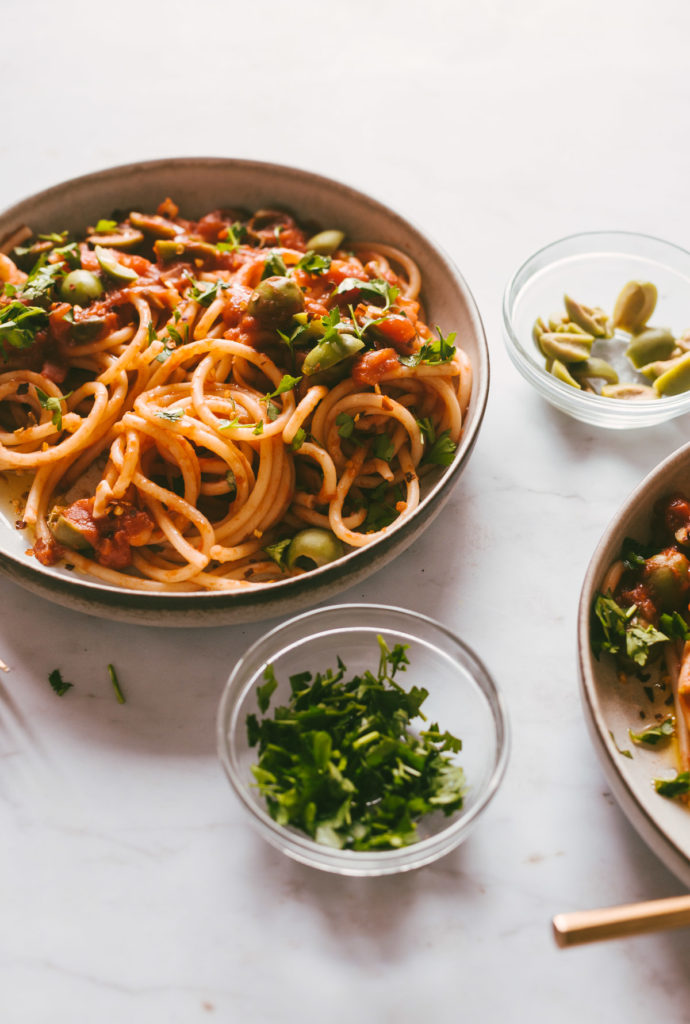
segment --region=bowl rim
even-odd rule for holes
[[[374,551],[380,564],[392,558],[399,546],[412,541],[426,522],[445,502],[474,449],[486,410],[490,379],[489,350],[484,326],[474,297],[462,273],[443,247],[414,221],[390,208],[386,203],[343,182],[299,167],[245,158],[184,156],[131,162],[113,166],[71,178],[30,195],[0,211],[0,225],[13,219],[22,224],[31,208],[45,199],[53,199],[110,179],[114,184],[123,177],[160,171],[198,171],[229,168],[249,174],[254,171],[276,175],[339,193],[356,206],[373,209],[408,233],[425,239],[453,278],[464,302],[478,353],[473,370],[472,414],[466,427],[455,460],[438,477],[409,518],[391,526],[387,533],[370,545],[350,551],[336,561],[298,577],[266,583],[259,588],[233,591],[209,591],[145,592],[79,576],[68,578],[27,563],[10,551],[0,549],[0,569],[11,578],[53,600],[68,599],[94,614],[113,614],[116,609],[125,609],[129,615],[154,608],[158,617],[146,624],[174,625],[175,617],[191,613],[201,617],[214,612],[225,621],[244,621],[240,617],[228,619],[228,615],[265,607],[267,618],[274,604],[289,595],[304,606],[313,603],[308,595],[315,586],[322,593],[330,586],[342,589],[376,569],[368,566]]]
[[[604,238],[634,240],[659,245],[690,261],[690,251],[675,243],[648,233],[613,229],[602,229],[569,234],[550,242],[531,253],[511,275],[504,289],[502,301],[502,316],[504,340],[511,360],[522,375],[537,391],[564,411],[577,418],[589,413],[595,418],[586,422],[595,422],[603,418],[613,418],[632,427],[652,425],[648,422],[641,422],[650,416],[655,409],[659,414],[653,422],[661,422],[690,410],[690,391],[660,399],[641,399],[626,403],[606,396],[589,394],[571,387],[549,374],[532,359],[512,326],[512,308],[521,289],[516,289],[517,281],[530,270],[530,265],[551,251],[570,243]],[[522,287],[534,276],[529,274]],[[579,256],[586,257],[588,251],[583,251]]]
[[[591,604],[592,597],[602,577],[603,563],[614,538],[621,529],[621,525],[639,507],[640,495],[662,477],[668,469],[676,463],[687,462],[690,472],[690,441],[659,462],[633,489],[609,521],[589,561],[580,592],[577,617],[577,656],[580,696],[590,737],[601,762],[608,781],[623,811],[642,837],[672,872],[690,885],[690,845],[685,849],[668,833],[659,820],[638,798],[637,787],[621,769],[611,746],[605,739],[609,732],[607,721],[599,698],[589,643]]]
[[[216,718],[216,736],[218,757],[232,788],[254,825],[268,841],[294,859],[318,869],[353,875],[380,875],[415,869],[435,860],[456,848],[496,794],[505,775],[511,749],[511,727],[505,700],[491,673],[476,652],[451,629],[429,616],[402,607],[373,603],[357,602],[327,606],[292,617],[259,637],[238,660],[224,686]],[[337,618],[346,613],[355,613],[363,619],[360,625],[346,624],[342,631],[359,629],[376,614],[392,614],[411,624],[410,634],[417,636],[429,628],[442,634],[461,649],[471,666],[470,674],[491,713],[496,743],[491,771],[475,803],[467,810],[462,809],[458,818],[435,835],[396,850],[366,851],[339,850],[318,844],[309,837],[278,824],[263,808],[251,800],[233,760],[234,756],[229,737],[229,728],[235,716],[234,698],[244,696],[246,685],[236,695],[234,689],[255,652],[262,646],[272,644],[299,623],[308,621],[314,633],[319,619]],[[381,626],[382,633],[395,627]],[[308,643],[311,636],[307,634],[302,642]],[[329,630],[325,623],[321,634]]]

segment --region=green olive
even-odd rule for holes
[[[690,389],[690,353],[686,353],[678,359],[673,361],[673,365],[654,380],[653,388],[659,396],[681,394]]]
[[[143,214],[137,211],[131,211],[129,217],[130,224],[139,231],[151,234],[158,238],[170,239],[181,233],[182,229],[171,221],[159,215],[155,215]]]
[[[574,300],[567,293],[564,297],[564,304],[571,321],[582,329],[595,337],[611,337],[609,319],[605,312],[599,307],[589,307]]]
[[[549,372],[560,381],[577,389],[581,389],[581,385],[573,376],[566,365],[559,360],[555,359],[549,364]]]
[[[601,395],[608,398],[633,401],[636,400],[655,400],[658,396],[654,388],[635,383],[618,383],[620,384],[604,385],[601,390]]]
[[[123,265],[119,261],[109,254],[107,250],[97,244],[94,250],[95,255],[102,270],[115,280],[121,283],[130,283],[138,278],[138,274],[132,269]]]
[[[345,236],[344,232],[333,229],[329,229],[320,232],[309,239],[306,245],[307,251],[311,250],[323,255],[332,255],[341,245]]]
[[[195,261],[200,260],[204,263],[213,266],[217,265],[218,259],[218,250],[211,244],[191,239],[179,238],[172,239],[167,238],[155,240],[153,247],[157,257],[165,262],[178,259]]]
[[[305,529],[297,533],[292,540],[288,548],[286,558],[286,564],[291,569],[295,567],[309,569],[322,566],[334,561],[343,555],[344,549],[341,541],[329,530],[314,527]]]
[[[364,342],[353,335],[342,333],[326,341],[319,342],[308,353],[301,368],[305,375],[310,376],[329,369],[344,360],[354,355],[366,346]]]
[[[98,337],[103,331],[106,325],[106,321],[105,317],[94,316],[76,320],[71,326],[71,335],[74,340],[79,343],[83,343],[91,341]]]
[[[689,572],[690,568],[690,563],[685,555],[673,548],[662,551],[646,560],[643,572],[644,579],[651,591],[655,603],[660,610],[670,610],[676,607],[690,586]]]
[[[668,359],[676,346],[676,342],[672,333],[666,328],[647,328],[634,335],[625,353],[635,368],[639,369],[648,364],[656,361]]]
[[[578,363],[571,368],[573,376],[579,381],[591,379],[600,379],[612,384],[617,384],[619,379],[618,374],[613,366],[603,359],[596,357],[591,357],[585,362]]]
[[[589,359],[592,345],[594,339],[590,335],[575,333],[565,333],[547,332],[542,334],[539,340],[540,347],[546,356],[567,363],[584,362]]]
[[[101,281],[98,276],[90,271],[82,269],[76,269],[67,274],[60,286],[60,295],[63,300],[72,304],[84,307],[89,305],[103,294],[104,289]]]
[[[136,229],[122,225],[112,232],[106,233],[101,233],[95,232],[87,236],[87,241],[92,244],[120,250],[129,250],[134,248],[143,242],[144,237],[142,232]]]
[[[48,518],[48,525],[55,539],[58,543],[75,550],[86,550],[91,548],[91,543],[75,523],[71,521],[56,508],[50,514]]]
[[[628,332],[633,333],[641,330],[646,324],[653,312],[657,301],[657,287],[650,282],[631,281],[626,284],[617,297],[612,317],[613,326]]]
[[[296,282],[287,277],[275,276],[264,279],[257,287],[250,297],[248,305],[248,313],[266,325],[273,326],[283,323],[292,316],[301,312],[304,308],[304,295]]]

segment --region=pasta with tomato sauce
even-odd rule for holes
[[[430,330],[420,309],[420,271],[406,254],[383,244],[346,241],[341,231],[325,230],[313,235],[282,210],[214,210],[195,222],[181,217],[175,203],[167,198],[153,215],[136,211],[97,223],[78,241],[62,233],[35,236],[26,228],[0,254],[0,356],[0,471],[29,476],[19,526],[33,531],[33,555],[46,566],[62,562],[104,582],[138,590],[225,590],[254,586],[295,575],[371,543],[413,512],[419,501],[419,477],[437,465],[449,465],[459,441],[472,387],[471,364],[453,335]]]

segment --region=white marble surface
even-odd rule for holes
[[[0,675],[0,1017],[4,1024],[235,1022],[400,1021],[689,1021],[688,930],[561,952],[552,943],[549,921],[555,912],[675,894],[682,888],[645,848],[611,799],[585,730],[575,681],[575,612],[583,572],[599,535],[625,495],[652,466],[687,439],[690,417],[641,433],[613,434],[568,421],[537,398],[509,365],[500,336],[501,290],[515,265],[541,244],[571,232],[606,227],[645,231],[682,244],[690,243],[687,43],[690,9],[682,0],[602,0],[391,3],[256,2],[251,9],[219,1],[109,4],[3,0],[2,206],[67,177],[127,160],[172,155],[234,155],[292,163],[331,175],[384,199],[427,228],[456,258],[477,298],[489,336],[493,381],[485,423],[469,467],[444,514],[408,554],[342,598],[393,602],[408,593],[411,605],[454,627],[485,658],[506,695],[515,735],[512,758],[503,789],[468,842],[435,866],[401,877],[365,881],[333,878],[288,862],[248,830],[215,758],[213,721],[221,688],[237,656],[265,627],[162,631],[109,623],[68,612],[1,580],[0,656],[10,668]],[[108,660],[116,664],[128,703],[117,705],[104,671]],[[59,700],[46,679],[57,664],[75,688]]]

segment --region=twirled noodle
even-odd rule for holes
[[[452,335],[432,334],[420,307],[421,274],[411,257],[392,246],[366,242],[345,243],[341,232],[328,231],[310,239],[291,217],[281,211],[259,211],[251,217],[216,209],[196,222],[183,219],[172,200],[165,200],[155,216],[133,212],[121,222],[100,222],[78,243],[65,234],[44,236],[14,251],[24,270],[6,253],[1,255],[0,348],[6,364],[0,376],[0,471],[32,475],[19,515],[34,534],[33,552],[44,565],[62,561],[106,583],[142,590],[234,590],[300,573],[377,539],[413,512],[420,498],[420,477],[435,465],[449,465],[460,438],[472,387],[471,363]]]

